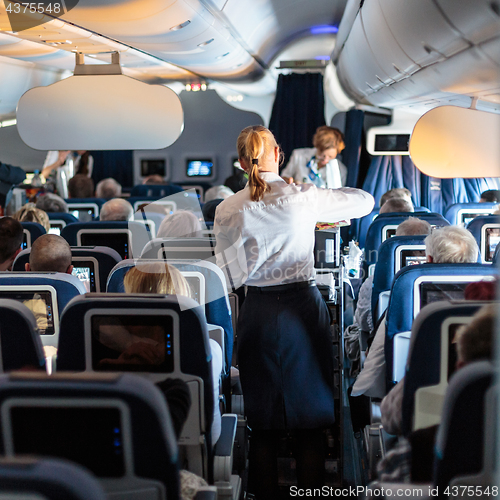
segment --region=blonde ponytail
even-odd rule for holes
[[[270,187],[260,175],[259,163],[271,153],[277,145],[274,136],[269,130],[262,126],[252,126],[244,129],[240,134],[237,141],[237,146],[239,158],[244,159],[250,167],[248,171],[249,177],[248,183],[250,191],[250,196],[252,201],[260,201],[264,195],[265,192],[270,191]]]

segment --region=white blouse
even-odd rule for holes
[[[265,193],[263,199],[258,202],[251,201],[248,185],[242,190],[226,199],[217,207],[214,224],[217,264],[224,272],[230,289],[235,289],[244,284],[254,286],[269,286],[308,280],[315,277],[313,251],[315,239],[314,234],[316,222],[334,222],[361,217],[371,212],[375,202],[371,195],[361,190],[352,188],[330,189],[322,189],[310,184],[287,184],[279,175],[269,172],[262,172],[261,177],[270,185],[271,191]]]

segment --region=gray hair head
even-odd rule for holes
[[[57,195],[53,193],[46,193],[38,198],[36,202],[36,208],[43,210],[48,213],[49,212],[68,212],[68,206],[64,199]]]
[[[100,221],[127,221],[131,219],[133,215],[133,208],[131,204],[127,201],[123,199],[119,198],[115,198],[104,203],[101,209],[100,214]]]
[[[439,228],[435,228],[425,240],[426,250],[426,256],[431,256],[434,263],[472,263],[477,262],[479,249],[476,241],[470,231],[462,227],[456,226],[447,226]]]
[[[431,225],[427,221],[414,217],[410,217],[399,224],[396,230],[396,236],[428,235],[431,233]]]
[[[53,272],[60,272],[65,273],[72,262],[72,255],[70,246],[65,239],[58,235],[52,234],[45,234],[35,240],[31,248],[29,260],[31,271],[42,272],[46,271]]]
[[[122,191],[122,187],[115,179],[111,178],[107,178],[102,180],[97,184],[95,194],[96,198],[101,198],[110,199],[120,197]]]
[[[234,193],[229,187],[222,185],[214,186],[209,189],[205,192],[204,201],[206,202],[211,201],[215,199],[225,199],[234,194]]]
[[[186,210],[179,210],[165,217],[160,226],[157,233],[157,237],[202,237],[202,228],[200,222],[194,213]]]

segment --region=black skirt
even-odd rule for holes
[[[245,408],[249,426],[255,429],[302,429],[327,427],[334,423],[334,395],[333,350],[330,332],[328,309],[316,286],[275,292],[249,291],[238,317],[238,357]]]

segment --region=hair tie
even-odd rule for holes
[[[252,159],[252,164],[254,165],[258,165],[258,159]]]

